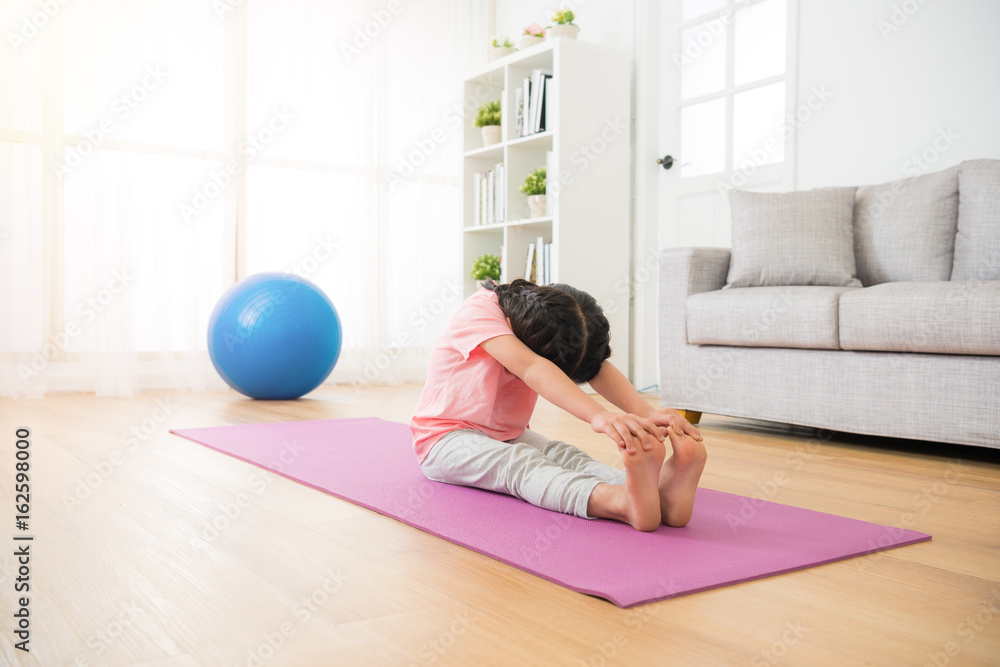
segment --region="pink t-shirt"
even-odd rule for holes
[[[526,429],[539,395],[480,347],[481,343],[497,336],[513,334],[499,305],[496,294],[484,288],[467,299],[459,308],[432,350],[425,384],[410,422],[417,459],[422,462],[436,441],[446,433],[459,429],[475,429],[497,440],[506,441],[520,436]]]

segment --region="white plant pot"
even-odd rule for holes
[[[499,143],[501,139],[501,129],[499,125],[489,125],[481,127],[482,132],[483,144],[485,147]]]
[[[532,195],[528,197],[529,210],[531,218],[537,218],[544,217],[546,213],[546,195]]]
[[[526,49],[541,43],[544,41],[544,38],[535,36],[524,36],[520,38],[518,44],[518,48],[522,50]]]
[[[565,37],[573,39],[577,37],[579,30],[578,26],[567,24],[555,24],[546,30],[547,38],[552,39],[559,37]]]
[[[516,49],[512,47],[490,47],[490,61],[498,59],[511,54],[515,53]]]

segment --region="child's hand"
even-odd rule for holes
[[[661,408],[652,413],[648,418],[655,423],[663,427],[670,427],[675,433],[687,435],[698,441],[702,441],[703,437],[699,430],[672,408]]]
[[[650,451],[656,441],[662,442],[668,436],[665,428],[657,425],[651,420],[627,413],[615,413],[605,410],[594,415],[590,422],[594,431],[608,435],[617,444],[620,449],[624,449],[630,454],[636,454],[636,447],[640,444],[645,451]]]

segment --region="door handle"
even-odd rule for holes
[[[669,170],[673,165],[674,161],[673,157],[669,155],[666,155],[662,158],[656,160],[657,164],[660,164],[664,170]]]

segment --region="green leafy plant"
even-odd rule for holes
[[[501,119],[501,106],[500,99],[484,102],[478,109],[474,124],[475,127],[482,127],[492,125],[500,125]]]
[[[473,279],[478,281],[486,279],[500,280],[501,272],[501,260],[499,256],[491,254],[484,254],[475,260],[472,268],[471,275]]]
[[[559,10],[553,10],[550,14],[550,20],[561,25],[573,25],[579,28],[573,21],[575,16],[572,10],[564,9]]]
[[[510,48],[514,48],[514,45],[508,37],[504,37],[502,42],[499,40],[502,39],[498,37],[493,39],[492,46],[498,48],[505,47]]]
[[[521,192],[528,196],[537,195],[544,195],[546,192],[546,167],[538,167],[527,175],[524,182],[520,188]]]

